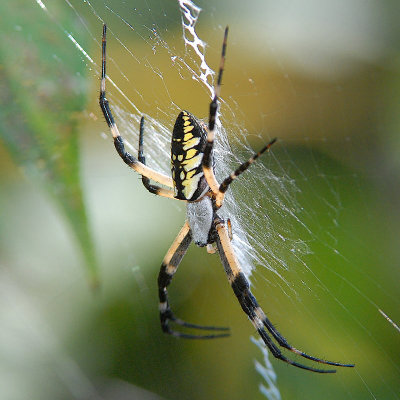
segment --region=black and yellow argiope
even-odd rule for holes
[[[102,40],[102,68],[99,103],[114,140],[116,150],[125,163],[141,175],[143,183],[147,190],[154,194],[187,202],[187,220],[164,258],[158,278],[159,298],[159,310],[162,330],[166,333],[180,338],[207,339],[228,336],[228,333],[199,335],[180,332],[172,329],[170,323],[189,328],[217,331],[225,331],[230,328],[194,325],[176,318],[169,305],[167,289],[192,240],[197,246],[206,247],[210,253],[214,252],[214,244],[219,254],[230,284],[242,308],[274,357],[294,366],[314,372],[331,373],[336,371],[313,368],[296,362],[284,356],[279,348],[272,340],[271,335],[280,346],[307,359],[324,364],[343,367],[351,367],[355,365],[326,361],[306,354],[290,345],[268,319],[251,292],[248,281],[241,269],[231,245],[230,221],[223,221],[217,213],[223,203],[224,195],[230,184],[254,162],[261,155],[269,149],[277,139],[272,140],[257,153],[231,173],[220,185],[217,181],[213,169],[213,151],[215,123],[226,51],[228,27],[225,32],[217,82],[215,88],[215,95],[210,105],[208,126],[186,111],[182,111],[177,117],[172,135],[171,148],[171,163],[172,179],[146,166],[143,148],[144,117],[140,122],[138,159],[125,151],[124,144],[112,115],[105,93],[106,85],[106,25],[104,25]],[[151,184],[151,180],[169,188],[165,188]]]

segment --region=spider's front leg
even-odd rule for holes
[[[195,339],[209,339],[229,336],[229,333],[225,333],[200,335],[189,334],[177,331],[171,329],[169,322],[188,328],[219,331],[228,331],[229,328],[209,326],[204,326],[188,323],[175,317],[169,305],[167,287],[171,282],[174,275],[192,240],[192,234],[188,222],[186,222],[171,246],[163,260],[158,278],[159,300],[159,308],[161,325],[162,331],[176,337]]]
[[[287,341],[276,329],[266,316],[262,309],[258,304],[253,294],[251,293],[249,283],[241,269],[231,245],[228,230],[225,226],[224,222],[217,216],[214,222],[215,232],[215,239],[220,257],[232,288],[244,312],[245,312],[264,342],[271,352],[273,356],[293,366],[314,372],[323,373],[333,373],[337,371],[333,370],[327,370],[310,367],[294,361],[286,357],[268,334],[267,330],[280,346],[300,356],[315,362],[340,367],[354,367],[354,365],[328,361],[309,355],[291,346]]]

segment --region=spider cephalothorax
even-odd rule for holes
[[[272,337],[282,347],[302,357],[319,363],[344,367],[353,367],[354,365],[327,361],[308,355],[290,345],[269,320],[250,291],[249,283],[238,262],[231,244],[230,222],[222,220],[218,215],[218,210],[223,205],[224,195],[230,184],[254,162],[260,155],[269,150],[276,139],[272,140],[250,159],[242,164],[219,185],[214,174],[212,151],[214,143],[214,131],[226,51],[228,27],[225,31],[218,77],[215,89],[215,95],[210,104],[208,127],[187,111],[182,111],[177,117],[173,131],[171,145],[171,165],[172,179],[146,166],[143,150],[144,118],[140,121],[139,147],[137,159],[125,150],[123,140],[114,121],[105,93],[106,77],[106,25],[104,25],[102,44],[102,70],[100,90],[100,106],[113,137],[116,150],[125,163],[141,175],[144,186],[153,194],[187,202],[187,218],[181,230],[166,254],[162,263],[158,279],[159,297],[159,309],[162,330],[166,333],[178,337],[197,339],[207,339],[227,336],[228,332],[202,335],[185,333],[172,329],[170,322],[185,327],[213,331],[227,331],[228,328],[195,325],[176,318],[171,309],[168,299],[167,288],[188,248],[192,241],[200,247],[207,246],[208,252],[213,252],[216,247],[232,288],[242,308],[274,357],[294,366],[314,372],[331,373],[336,370],[325,370],[307,366],[287,358],[273,341]],[[151,184],[151,180],[168,188]]]

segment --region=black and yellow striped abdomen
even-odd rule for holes
[[[205,127],[193,115],[186,111],[182,111],[177,117],[173,131],[171,145],[171,168],[175,194],[175,198],[183,200],[195,201],[201,197],[208,189],[208,185],[204,177],[202,166],[203,153],[207,137]]]

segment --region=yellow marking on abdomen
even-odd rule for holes
[[[188,179],[183,182],[182,183],[184,187],[183,191],[182,191],[185,197],[185,198],[190,199],[193,195],[197,189],[199,181],[203,175],[204,174],[200,173],[195,175],[189,180],[190,179]]]
[[[193,169],[198,167],[201,164],[202,160],[202,154],[200,154],[196,156],[189,160],[186,160],[182,161],[182,164],[187,172]]]
[[[195,126],[192,125],[184,127],[184,133],[187,133],[193,130],[195,128],[193,127]],[[185,124],[183,125],[186,125],[186,121]]]
[[[183,139],[184,141],[185,142],[192,138],[193,136],[193,134],[189,132],[190,133],[187,133],[185,134]]]
[[[187,171],[186,178],[187,180],[192,178],[193,174],[194,175],[196,171],[194,168],[192,171],[191,169],[188,173]]]
[[[187,150],[194,147],[195,146],[199,144],[200,140],[200,138],[194,138],[189,140],[185,142],[184,143],[183,150]]]
[[[197,151],[197,150],[192,148],[186,152],[185,155],[185,160],[190,159],[196,155]]]

